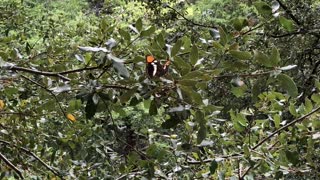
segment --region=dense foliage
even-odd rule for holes
[[[320,23],[316,17],[320,17],[320,0],[278,0],[272,1],[244,0],[155,1],[139,0],[134,1],[90,0],[49,1],[27,0],[1,0],[0,8],[0,178],[9,179],[28,178],[51,179],[55,178],[68,179],[120,179],[143,178],[187,179],[204,178],[223,179],[227,178],[244,179],[317,178],[320,166],[320,112]],[[171,62],[168,73],[160,77],[151,78],[147,76],[145,56],[151,54],[163,63],[168,57]]]

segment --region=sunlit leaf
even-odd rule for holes
[[[260,1],[258,1],[254,3],[255,8],[258,10],[259,14],[265,17],[273,15],[272,14],[272,9],[267,3]]]
[[[280,23],[284,29],[290,32],[293,31],[293,27],[294,25],[293,21],[286,18],[282,16],[281,15],[279,19]]]
[[[152,26],[146,30],[142,31],[140,35],[143,37],[149,36],[153,34],[154,33],[156,29],[155,30],[155,26]]]
[[[0,110],[3,110],[5,106],[5,104],[3,100],[0,100]]]
[[[111,52],[107,49],[102,47],[88,47],[90,46],[85,47],[79,46],[78,48],[83,51],[93,52],[97,52],[101,51],[107,53]]]
[[[297,65],[290,65],[282,67],[279,69],[284,71],[293,69],[297,67]]]
[[[85,62],[85,60],[83,56],[79,54],[76,54],[75,56],[77,60],[81,62]]]

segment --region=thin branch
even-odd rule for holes
[[[132,89],[124,86],[116,85],[104,85],[101,87],[106,88],[119,89],[127,90],[131,90]]]
[[[29,155],[30,155],[36,159],[44,166],[49,170],[55,175],[61,178],[63,177],[57,172],[52,167],[47,164],[35,154],[28,149],[23,147],[18,147],[18,146],[7,141],[3,140],[0,139],[0,143],[6,144],[7,145],[12,146],[20,150]]]
[[[256,149],[268,140],[272,138],[275,135],[279,133],[289,127],[293,125],[298,122],[303,120],[310,116],[316,112],[320,110],[320,105],[319,107],[315,109],[309,113],[301,117],[294,120],[282,127],[275,131],[271,134],[262,140],[253,147],[252,150],[255,150]]]
[[[57,103],[60,109],[64,116],[66,116],[66,113],[62,107],[57,97],[52,91],[48,89],[43,85],[42,85],[39,83],[23,75],[21,75],[22,77],[31,82],[34,84],[35,84],[43,89],[53,96]]]
[[[285,11],[296,24],[300,26],[301,24],[297,18],[293,15],[290,9],[288,9],[288,7],[279,0],[275,0],[279,3],[280,7],[282,7]]]
[[[56,72],[42,71],[31,69],[26,68],[17,66],[13,66],[8,68],[10,70],[16,71],[29,72],[27,73],[42,75],[46,76],[57,77],[62,79],[66,81],[70,81],[70,79],[62,75],[69,74],[79,72],[86,70],[92,70],[100,68],[99,66],[89,67],[82,68],[78,69],[70,70],[66,71]]]
[[[24,178],[21,171],[13,164],[2,154],[1,153],[0,151],[0,159],[1,159],[12,169],[18,174],[21,179],[25,179]]]
[[[266,75],[270,74],[274,72],[274,70],[270,70],[272,71],[260,72],[261,73],[256,73],[240,74],[229,74],[217,76],[214,77],[214,79],[228,78],[241,77],[255,77],[259,76]]]
[[[201,24],[194,22],[191,20],[187,18],[182,14],[175,9],[169,6],[169,5],[165,6],[173,10],[174,11],[186,21],[190,23],[195,26],[203,27],[208,28],[217,28],[217,26],[213,25],[207,25]]]

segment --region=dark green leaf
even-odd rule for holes
[[[187,98],[189,98],[192,102],[196,104],[201,105],[203,104],[202,98],[200,94],[196,92],[191,88],[187,86],[180,86],[180,90],[181,89],[183,93],[185,93]]]
[[[247,19],[243,18],[235,18],[237,19],[233,19],[232,22],[233,27],[238,31],[239,31],[243,30],[241,29],[248,25]]]
[[[154,33],[156,29],[155,30],[155,26],[152,26],[146,30],[142,31],[140,35],[143,37],[149,36],[153,34]]]
[[[137,91],[137,87],[136,87],[132,88],[132,89],[125,92],[119,97],[121,98],[119,98],[121,103],[127,103],[130,99]]]
[[[142,19],[140,18],[136,21],[135,26],[135,27],[140,33],[142,29]]]
[[[228,42],[228,35],[227,34],[222,27],[217,28],[219,29],[220,39],[220,44],[224,45],[223,46],[227,44]]]
[[[93,100],[93,95],[95,94],[91,94],[88,98],[87,103],[85,108],[86,116],[87,119],[91,119],[95,114],[97,109],[97,104],[95,104]]]
[[[210,174],[215,174],[216,171],[218,167],[218,163],[214,160],[210,163],[210,169],[209,167],[210,171]]]
[[[177,56],[174,59],[173,63],[176,69],[182,76],[190,72],[191,68],[190,64],[181,58]]]
[[[289,162],[291,162],[294,166],[298,164],[300,162],[299,157],[300,156],[298,152],[296,151],[291,151],[287,150],[289,151],[285,151],[286,156]]]
[[[124,40],[129,43],[130,41],[131,43],[131,37],[129,33],[129,32],[126,31],[122,29],[121,30],[120,28],[119,33]]]
[[[287,91],[287,92],[290,96],[295,97],[298,95],[298,89],[294,81],[288,76],[284,74],[279,74],[277,77],[277,79],[279,83],[280,87]]]
[[[260,1],[256,2],[255,1],[254,5],[257,10],[258,10],[259,14],[265,17],[271,16],[272,14],[272,9],[267,3]]]
[[[159,114],[158,113],[158,108],[155,100],[152,100],[150,104],[149,111],[149,115],[151,116]]]
[[[199,58],[198,51],[198,49],[196,45],[193,45],[192,49],[191,50],[190,57],[190,61],[192,65],[195,65],[197,62]]]
[[[280,55],[278,49],[274,47],[275,48],[272,48],[270,59],[270,63],[273,67],[278,65],[281,59],[280,60]]]
[[[200,126],[200,127],[197,134],[197,143],[199,144],[206,138],[207,132],[206,126]]]
[[[180,50],[182,45],[182,41],[180,38],[174,45],[171,51],[171,55],[172,57],[176,55]]]
[[[273,67],[273,65],[270,60],[268,56],[263,53],[259,51],[255,50],[254,53],[254,57],[256,61],[262,65],[266,66],[267,67]]]
[[[178,83],[179,84],[186,86],[195,86],[196,85],[198,81],[186,79],[182,79],[184,80],[179,80]]]

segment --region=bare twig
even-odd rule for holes
[[[13,164],[11,163],[13,162],[9,161],[0,151],[0,159],[2,159],[5,163],[6,164],[18,174],[21,179],[24,179],[21,171]]]
[[[70,79],[62,75],[69,74],[79,72],[86,70],[92,70],[100,68],[99,66],[89,67],[88,67],[77,69],[65,71],[57,72],[40,71],[38,70],[30,69],[23,67],[15,66],[11,66],[13,67],[8,68],[9,70],[18,71],[27,72],[33,74],[43,75],[46,76],[57,77],[62,79],[66,81],[70,81]]]
[[[26,148],[22,147],[20,147],[7,141],[3,140],[0,139],[0,143],[6,144],[7,145],[12,146],[20,150],[29,155],[30,155],[36,159],[44,166],[49,170],[55,175],[61,178],[63,177],[57,172],[52,167],[47,164],[35,154],[33,152]]]
[[[35,84],[43,89],[53,96],[57,103],[60,109],[64,116],[66,116],[66,113],[62,107],[57,97],[52,91],[48,89],[43,85],[42,85],[39,83],[23,75],[21,75],[22,77],[31,82],[34,84]]]

